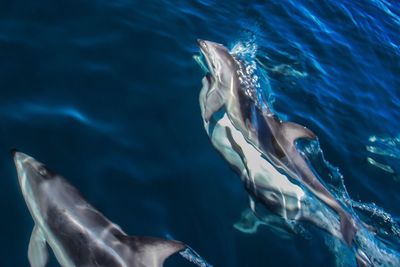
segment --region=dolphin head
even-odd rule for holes
[[[43,204],[47,203],[45,198],[49,195],[42,193],[51,187],[51,182],[56,180],[57,175],[48,169],[44,164],[25,154],[14,150],[12,152],[13,159],[16,167],[20,187],[26,203],[31,213],[35,220],[40,218],[42,209],[44,208]]]
[[[222,45],[217,43],[198,39],[197,42],[199,46],[200,50],[204,57],[208,67],[208,72],[203,80],[203,87],[201,91],[199,100],[203,119],[206,125],[212,116],[222,107],[232,99],[232,90],[239,85],[238,78],[236,74],[237,66],[236,62],[233,56],[230,54],[228,49]]]
[[[25,154],[24,153],[13,150],[12,154],[17,171],[18,179],[22,189],[27,189],[32,190],[41,186],[45,182],[55,178],[56,175],[47,168],[44,164]]]
[[[204,55],[208,68],[210,76],[215,79],[221,83],[226,83],[230,80],[235,63],[233,56],[229,52],[227,48],[221,44],[209,41],[198,39],[197,42],[201,52]]]

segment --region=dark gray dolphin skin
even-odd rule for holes
[[[285,178],[279,174],[277,170],[281,170],[293,179],[297,180],[337,214],[340,218],[340,230],[343,241],[350,246],[359,227],[359,223],[349,214],[319,180],[296,148],[295,141],[302,138],[315,139],[316,135],[308,129],[298,124],[291,122],[284,122],[275,115],[268,106],[261,106],[256,104],[254,99],[242,87],[242,79],[241,74],[245,69],[242,63],[233,56],[223,45],[209,41],[198,40],[199,47],[206,60],[209,72],[203,80],[203,88],[200,94],[200,103],[204,124],[213,144],[227,160],[242,176],[246,183],[247,190],[251,192],[256,199],[267,205],[270,210],[290,219],[299,219],[304,215],[299,211],[304,194],[287,181],[279,185]],[[250,168],[249,164],[259,164]],[[260,176],[270,176],[264,179]],[[271,171],[276,173],[271,175]]]
[[[62,177],[48,169],[44,164],[25,154],[14,150],[12,154],[16,167],[20,186],[24,198],[35,224],[30,240],[28,251],[29,261],[32,267],[41,267],[47,265],[48,258],[47,243],[53,251],[58,261],[61,266],[74,266],[141,267],[160,267],[169,256],[186,248],[182,242],[152,237],[128,236],[116,225],[111,222],[85,200],[77,190]]]

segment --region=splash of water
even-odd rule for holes
[[[239,67],[237,72],[241,86],[244,90],[246,94],[256,100],[258,99],[257,94],[258,88],[260,88],[259,79],[256,73],[256,63],[255,58],[257,50],[257,46],[255,42],[251,41],[246,42],[239,42],[234,45],[230,52],[233,56],[235,60]]]
[[[213,267],[212,265],[207,262],[196,252],[192,249],[192,248],[188,247],[186,249],[178,253],[182,256],[182,257],[195,264],[200,267]]]
[[[308,159],[309,163],[315,170],[320,178],[324,178],[325,183],[330,190],[334,195],[356,219],[358,216],[354,209],[358,210],[365,213],[374,214],[375,220],[379,220],[384,222],[385,227],[379,227],[380,231],[389,235],[399,236],[400,230],[395,220],[387,213],[375,205],[356,202],[352,200],[347,191],[344,182],[344,178],[339,169],[330,164],[324,157],[323,152],[317,140],[298,146],[299,151]],[[238,73],[241,84],[245,91],[256,103],[260,107],[268,106],[271,110],[271,104],[268,100],[271,93],[271,88],[265,88],[260,86],[260,74],[263,71],[258,68],[256,56],[257,54],[257,46],[253,38],[248,41],[242,41],[235,44],[232,49],[231,52],[240,67]],[[356,245],[356,250],[360,255],[367,254],[373,264],[377,266],[398,266],[400,263],[400,255],[388,246],[388,242],[380,240],[366,228],[362,228],[358,233],[355,241]],[[373,153],[393,157],[400,157],[400,138],[395,140],[379,139],[375,137],[371,137],[369,142],[380,142],[380,150],[375,146],[370,146],[368,150]],[[342,242],[330,241],[330,248],[338,257],[337,261],[338,265],[348,264],[348,256],[342,254],[343,246]],[[333,223],[327,216],[326,221]],[[324,214],[331,214],[327,212]]]
[[[370,222],[376,224],[376,227],[380,234],[390,237],[395,237],[398,241],[400,238],[400,229],[398,220],[388,213],[384,211],[384,210],[373,203],[363,203],[356,201],[350,199],[350,202],[353,208],[357,209],[366,214],[366,217],[368,217]]]
[[[400,260],[398,252],[390,247],[396,246],[395,242],[391,242],[391,240],[399,240],[400,234],[400,230],[398,222],[388,213],[373,203],[364,203],[353,200],[349,195],[344,184],[344,178],[339,169],[330,164],[324,157],[323,153],[318,141],[315,141],[304,144],[300,143],[299,148],[312,165],[315,166],[319,177],[325,177],[326,184],[335,197],[345,205],[347,209],[355,218],[359,218],[365,226],[371,227],[377,231],[376,235],[371,232],[366,228],[362,227],[357,233],[355,243],[359,253],[365,253],[375,266],[399,266]],[[342,245],[334,241],[330,241],[330,249],[337,255],[337,259],[338,266],[346,266],[346,260],[336,253],[342,251]],[[356,214],[355,210],[359,211]]]
[[[237,72],[241,86],[245,93],[247,95],[253,99],[256,105],[262,109],[267,109],[274,100],[272,91],[270,86],[269,81],[267,74],[265,70],[257,68],[257,55],[258,47],[254,36],[251,36],[249,39],[237,42],[230,51],[231,54],[234,58],[240,69]]]

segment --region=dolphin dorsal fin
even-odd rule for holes
[[[131,237],[126,237],[129,239],[129,243],[134,253],[133,257],[133,261],[138,264],[133,266],[162,267],[165,260],[170,256],[186,248],[186,245],[178,241],[151,237],[143,237],[133,236]]]
[[[285,137],[292,143],[294,143],[297,139],[301,139],[303,138],[313,140],[317,138],[315,134],[312,131],[305,127],[299,124],[292,122],[284,122],[282,125],[282,131]]]

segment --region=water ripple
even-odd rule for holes
[[[47,120],[52,118],[57,119],[57,121],[68,119],[81,123],[81,124],[105,133],[113,132],[115,130],[116,126],[109,123],[103,122],[95,119],[89,116],[82,111],[77,108],[77,107],[65,105],[50,105],[46,104],[30,103],[21,103],[10,106],[2,106],[0,112],[3,117],[9,117],[26,122],[30,122],[33,120],[38,121],[36,122],[46,123]]]

